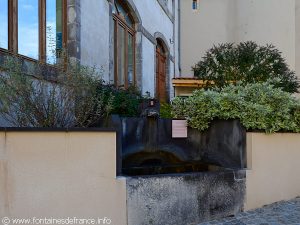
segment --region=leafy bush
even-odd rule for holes
[[[214,47],[207,51],[203,59],[192,68],[194,72],[194,76],[204,80],[209,80],[208,85],[212,85],[213,83],[218,87],[222,87],[232,82],[234,83],[240,81],[244,84],[248,83],[263,82],[267,81],[269,79],[275,79],[273,83],[275,87],[280,87],[285,91],[292,93],[298,92],[299,84],[294,72],[290,70],[287,64],[279,51],[273,45],[260,46],[253,42],[249,41],[235,45],[231,43],[223,44]]]
[[[169,119],[173,118],[172,117],[172,106],[170,104],[166,103],[161,103],[160,108],[160,118]]]
[[[55,68],[55,74],[57,74],[55,81],[45,81],[43,71],[44,65],[40,64],[35,65],[35,71],[40,71],[33,74],[35,77],[25,74],[26,70],[24,70],[22,61],[16,58],[8,57],[2,65],[2,73],[0,76],[0,104],[1,102],[0,112],[1,116],[15,126],[22,127],[85,127],[92,126],[104,118],[108,116],[112,109],[113,96],[108,97],[104,88],[98,89],[103,83],[97,71],[93,68],[86,67],[75,64],[63,64],[61,68],[58,64]]]
[[[175,98],[172,103],[172,113],[175,118],[187,118],[189,126],[200,130],[204,130],[208,128],[211,121],[216,118],[223,119],[239,119],[241,122],[248,130],[255,129],[263,130],[268,133],[279,131],[285,131],[300,132],[300,101],[295,98],[289,93],[282,91],[282,89],[275,87],[270,81],[263,83],[248,84],[244,86],[239,83],[236,85],[228,84],[230,85],[222,88],[216,88],[209,90],[196,90],[191,97],[187,98],[187,99]]]
[[[114,114],[118,114],[122,116],[131,117],[140,116],[141,112],[140,106],[143,99],[142,95],[140,93],[136,87],[132,86],[125,90],[123,89],[119,89],[112,86],[106,86],[106,92],[109,96],[113,96],[112,107],[111,113]],[[100,91],[102,88],[101,86]]]

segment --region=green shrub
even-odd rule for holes
[[[125,90],[123,89],[119,89],[112,86],[106,86],[106,92],[109,96],[113,96],[112,107],[111,113],[114,114],[118,114],[122,116],[129,117],[135,117],[140,115],[141,111],[140,106],[143,99],[143,98],[139,91],[136,87],[132,86]]]
[[[166,103],[161,103],[160,108],[160,118],[169,119],[173,118],[172,117],[172,106],[170,104]]]
[[[204,130],[208,128],[211,121],[216,118],[221,119],[239,119],[241,122],[248,130],[255,129],[263,130],[268,133],[279,131],[285,131],[300,132],[300,102],[289,93],[283,91],[279,88],[275,88],[273,84],[270,81],[263,83],[248,84],[244,86],[239,83],[236,86],[231,84],[222,88],[216,88],[209,90],[196,90],[191,97],[185,99],[175,98],[172,103],[172,113],[175,118],[187,118],[189,126],[200,130]]]
[[[36,62],[34,66],[34,75],[27,75],[22,60],[12,57],[8,57],[1,66],[2,73],[0,76],[0,115],[14,126],[21,127],[85,127],[92,126],[109,115],[112,109],[113,96],[108,97],[104,89],[99,90],[99,84],[102,84],[101,75],[93,68],[86,67],[76,64],[63,64],[60,68],[59,64],[55,67],[56,81],[45,80],[45,66]]]
[[[221,44],[208,50],[202,60],[199,62],[192,68],[194,72],[194,76],[204,80],[209,80],[208,85],[212,84],[212,80],[215,86],[220,87],[227,85],[231,82],[241,81],[243,84],[259,82],[264,82],[270,79],[275,79],[273,83],[275,87],[280,87],[285,91],[292,93],[298,92],[299,84],[294,72],[290,70],[287,64],[279,51],[273,45],[260,46],[253,42],[249,41],[235,45],[231,43]]]

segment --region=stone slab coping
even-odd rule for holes
[[[101,128],[96,127],[86,128],[52,128],[34,127],[0,127],[0,131],[9,132],[117,132],[117,130],[113,128]]]

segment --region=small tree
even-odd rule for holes
[[[202,60],[195,65],[192,69],[194,72],[194,76],[204,80],[208,80],[208,85],[213,84],[219,87],[225,86],[229,83],[235,83],[239,81],[245,84],[248,83],[264,82],[270,79],[275,79],[273,83],[275,87],[280,87],[285,91],[292,93],[298,92],[299,84],[294,72],[290,70],[287,64],[281,54],[273,45],[259,46],[254,42],[250,41],[235,45],[231,43],[221,44],[208,50]]]
[[[68,63],[62,62],[62,66],[58,64],[54,67],[48,66],[41,63],[35,63],[33,71],[30,75],[24,66],[24,62],[16,57],[9,55],[0,68],[0,115],[14,126],[21,127],[87,127],[95,125],[102,119],[108,116],[112,109],[112,104],[113,98],[111,94],[106,92],[101,79],[101,75],[93,68],[86,67],[75,63]],[[45,79],[50,73],[55,74],[55,79]],[[49,68],[53,68],[54,72],[48,71]]]

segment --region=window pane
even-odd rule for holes
[[[128,34],[128,65],[127,78],[128,76],[128,84],[131,85],[134,83],[134,50],[133,36],[130,34]]]
[[[47,62],[53,64],[56,62],[56,58],[58,58],[59,51],[62,49],[62,29],[63,31],[62,22],[62,0],[47,0],[46,3],[46,46]]]
[[[128,25],[132,27],[133,27],[133,23],[134,23],[130,17],[129,14],[123,6],[118,2],[116,4],[119,14],[120,12],[121,17],[123,17],[127,24]]]
[[[8,49],[8,0],[0,0],[0,48],[3,48]]]
[[[38,59],[39,40],[38,35],[38,0],[19,0],[18,3],[18,53],[35,59]]]
[[[197,10],[198,6],[198,4],[197,0],[193,0],[192,4],[192,8],[193,10]]]
[[[125,71],[125,31],[123,27],[119,25],[118,26],[118,49],[117,47],[118,55],[118,86],[125,86],[125,77],[124,79]]]

